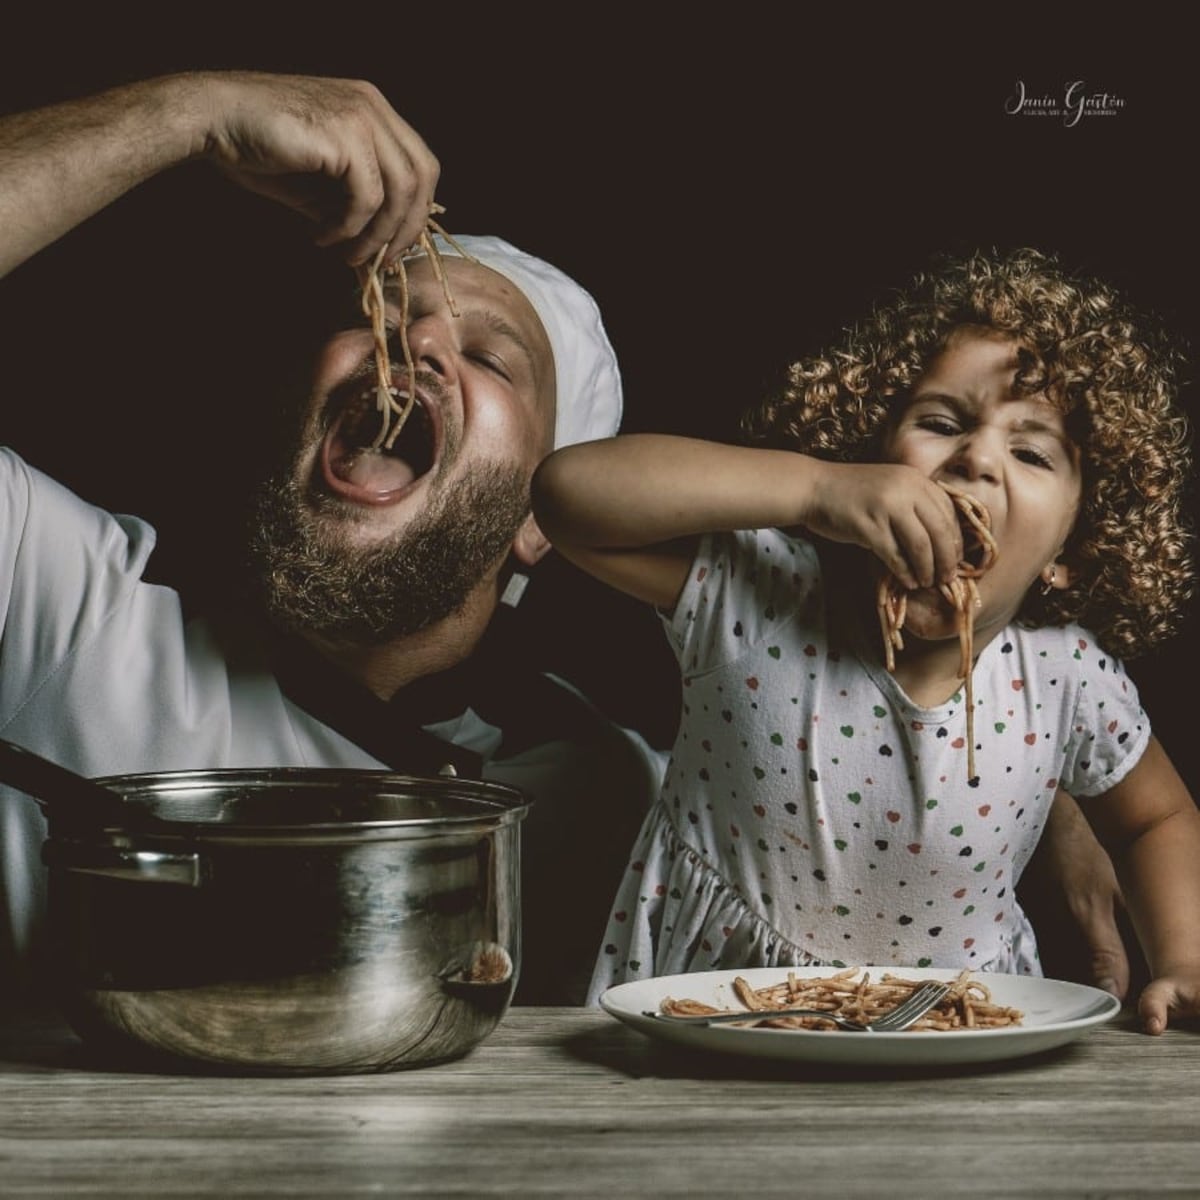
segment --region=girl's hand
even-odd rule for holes
[[[1200,1016],[1200,966],[1173,971],[1155,978],[1142,991],[1138,1004],[1138,1013],[1145,1032],[1156,1035],[1162,1033],[1167,1027],[1169,1017],[1180,1018]]]
[[[911,466],[892,464],[844,464],[807,460],[806,468],[818,473],[800,522],[811,532],[836,542],[858,545],[872,552],[906,589],[927,588],[953,580],[963,551],[962,537],[953,502],[935,482]]]

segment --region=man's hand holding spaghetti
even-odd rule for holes
[[[202,152],[242,185],[298,211],[318,224],[317,244],[338,246],[350,263],[367,263],[387,244],[389,262],[418,240],[433,203],[440,165],[418,134],[402,119],[373,84],[352,80],[233,72],[197,74],[194,83],[209,114]]]

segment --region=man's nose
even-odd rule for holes
[[[455,360],[451,336],[444,320],[436,316],[426,316],[409,326],[407,333],[408,344],[417,368],[432,372],[445,382],[452,380]]]

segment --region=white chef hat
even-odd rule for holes
[[[615,435],[622,415],[622,385],[616,356],[603,326],[598,306],[590,294],[561,270],[495,236],[454,235],[454,241],[469,255],[514,283],[531,303],[547,334],[555,361],[557,402],[554,448]],[[439,237],[435,239],[440,254],[456,255],[454,247]]]

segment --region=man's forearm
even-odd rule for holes
[[[203,148],[201,85],[193,78],[176,76],[135,83],[90,97],[0,119],[0,277],[146,179],[192,156]]]

